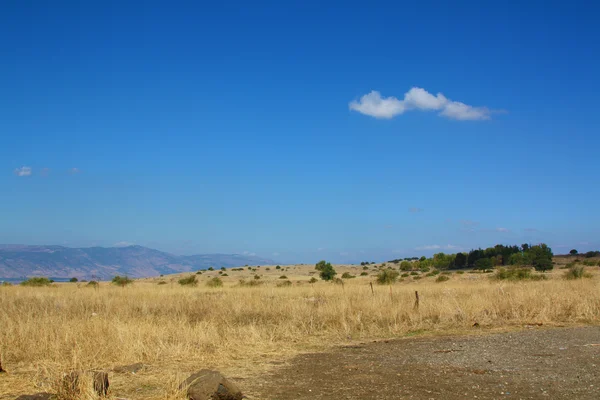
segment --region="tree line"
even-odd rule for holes
[[[460,252],[452,254],[446,254],[442,252],[434,254],[430,259],[424,256],[417,260],[415,257],[411,258],[391,260],[390,262],[400,265],[400,269],[406,270],[410,270],[415,268],[432,267],[439,269],[455,269],[472,268],[485,270],[500,266],[514,265],[523,266],[530,266],[539,271],[545,271],[553,269],[552,257],[553,253],[550,247],[543,243],[536,245],[522,244],[521,246],[515,245],[509,246],[499,244],[495,246],[484,249],[474,249],[469,252]]]

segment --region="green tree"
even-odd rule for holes
[[[491,258],[479,258],[475,263],[475,268],[482,270],[484,270],[493,268],[493,262]]]
[[[578,253],[579,252],[575,249],[571,249],[569,253],[572,255],[577,255]]]
[[[323,261],[322,261],[317,264],[316,269],[320,271],[320,276],[322,280],[329,281],[333,280],[335,276],[337,273],[331,264],[327,262]],[[320,264],[323,263],[325,264]]]
[[[320,260],[315,266],[315,269],[319,271],[321,271],[326,267],[328,263],[324,260]]]
[[[456,254],[454,262],[454,266],[457,268],[463,268],[466,266],[467,262],[467,256],[463,253],[460,252]]]
[[[527,252],[529,257],[530,263],[537,271],[547,271],[553,269],[552,259],[553,255],[551,248],[543,243],[539,245],[531,246]]]
[[[74,277],[70,279],[69,282],[74,283],[78,282],[78,278]]]

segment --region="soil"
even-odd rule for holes
[[[410,338],[366,343],[338,348],[330,352],[306,354],[295,357],[289,363],[274,370],[269,374],[237,381],[249,399],[297,400],[308,399],[466,399],[600,399],[600,327],[555,328],[549,329],[532,327],[520,332],[458,336]]]

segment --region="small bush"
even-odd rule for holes
[[[229,276],[227,273],[223,273],[222,276],[224,277]]]
[[[278,278],[281,279],[287,279],[289,278],[285,275],[282,275]]]
[[[342,285],[343,287],[344,281],[343,283],[343,279],[339,278],[333,278],[332,281],[334,284]]]
[[[218,277],[214,277],[209,280],[206,283],[207,286],[213,288],[222,287],[223,285],[223,281]]]
[[[223,275],[223,271],[219,271],[218,273],[219,275]]]
[[[413,280],[418,280],[422,279],[422,276],[413,276]]]
[[[268,267],[265,268],[266,271],[270,271],[270,268]]]
[[[447,275],[441,275],[437,277],[436,282],[444,282],[449,280],[451,278]]]
[[[415,271],[411,271],[413,272],[410,272],[410,275],[414,276],[419,275],[419,273]]]
[[[288,280],[286,280],[282,282],[279,282],[275,285],[278,287],[287,287],[292,286],[292,282]]]
[[[274,268],[278,270],[282,268],[278,265]]]
[[[259,286],[263,284],[263,282],[256,280],[247,281],[243,279],[240,279],[239,281],[239,285],[243,287],[255,287]]]
[[[167,284],[167,282],[163,280],[160,281],[156,284],[159,285],[163,285]]]
[[[93,281],[89,281],[86,286],[89,287],[93,287],[95,288],[99,286],[99,283],[97,281],[91,280]]]
[[[74,283],[78,282],[78,278],[74,277],[70,279],[69,282]]]
[[[133,283],[133,281],[126,276],[120,276],[116,275],[112,280],[112,283],[118,286],[124,287],[128,285]]]
[[[583,265],[588,266],[595,266],[597,265],[596,261],[592,260],[584,260],[583,263]]]
[[[221,267],[221,271],[225,272],[226,270],[226,268],[225,267]]]
[[[404,273],[400,275],[402,276],[400,277],[405,278],[409,276],[409,273]]]
[[[348,272],[344,272],[342,275],[342,279],[349,279],[354,278],[356,277]]]
[[[9,286],[13,286],[10,282],[4,281],[3,281],[1,286],[7,287]]]
[[[512,281],[527,280],[543,280],[548,278],[544,275],[537,274],[537,275],[532,274],[532,270],[527,268],[509,268],[507,269],[503,268],[498,269],[493,277],[493,278],[499,280],[508,280]]]
[[[214,268],[213,267],[209,267],[208,270],[209,271],[214,271]]]
[[[430,267],[422,267],[424,268],[420,268],[420,271],[424,273],[430,272]],[[432,271],[436,273],[436,274],[440,272],[436,270]]]
[[[318,280],[314,277],[313,277],[309,280],[309,284],[310,283],[312,284],[317,282]]]
[[[363,265],[363,270],[368,270],[369,268],[370,267],[364,266]]]
[[[457,273],[455,274],[460,274],[461,275],[465,273],[464,271],[460,270],[455,272]]]
[[[45,286],[49,286],[53,281],[45,277],[32,277],[20,283],[20,285],[25,286],[40,287]]]
[[[259,275],[255,274],[254,277],[255,281],[256,280],[262,279],[261,278]]]
[[[585,268],[582,266],[575,266],[566,271],[563,278],[570,280],[586,278],[590,278],[593,276],[590,274],[585,272]]]
[[[389,270],[385,269],[387,270],[383,270],[377,274],[377,280],[376,280],[378,284],[390,284],[394,283],[398,279],[399,273],[398,271],[393,270]]]
[[[361,272],[360,276],[368,276],[368,273],[364,271],[362,272]]]
[[[198,275],[202,275],[202,271],[197,271],[196,274]]]
[[[198,283],[195,275],[191,275],[185,278],[179,279],[178,283],[183,286],[196,286],[197,284]]]

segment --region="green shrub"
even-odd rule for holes
[[[390,284],[394,283],[398,279],[399,273],[398,271],[393,270],[389,270],[385,269],[387,270],[383,270],[377,274],[377,280],[376,280],[378,284]]]
[[[209,271],[214,271],[214,268],[213,267],[209,267],[208,270]]]
[[[209,280],[206,283],[207,286],[213,288],[222,287],[223,285],[223,281],[218,277],[214,277]]]
[[[419,273],[415,271],[413,271],[409,273],[411,274],[409,275],[417,276],[415,275],[419,275]]]
[[[270,268],[268,267],[265,268],[266,271],[270,271]]]
[[[405,278],[409,276],[409,273],[408,273],[407,274],[406,272],[400,275],[402,276],[400,277]]]
[[[289,278],[285,275],[282,275],[278,278],[281,279],[287,279]]]
[[[493,277],[493,278],[499,280],[508,280],[512,281],[527,280],[543,280],[547,278],[545,275],[535,274],[537,275],[532,274],[532,270],[528,268],[509,268],[507,269],[503,268],[498,269]]]
[[[282,268],[278,265],[274,268],[278,270]]]
[[[588,266],[595,266],[597,265],[596,261],[592,260],[584,260],[583,263],[583,265]]]
[[[7,287],[9,286],[13,286],[10,282],[4,281],[3,281],[1,286]]]
[[[202,271],[197,271],[196,274],[198,275],[202,275]]]
[[[422,276],[413,276],[413,280],[418,280],[422,279]]]
[[[585,268],[582,266],[574,266],[564,273],[564,278],[570,280],[586,278],[590,278],[593,276],[590,274],[585,272]]]
[[[368,270],[369,268],[370,267],[364,266],[363,265],[363,270]]]
[[[156,284],[159,285],[163,285],[167,284],[167,282],[163,280],[160,281]]]
[[[317,282],[318,280],[314,277],[312,277],[309,281],[309,283],[313,284]]]
[[[344,272],[342,275],[342,279],[349,279],[354,278],[356,277],[348,272]]]
[[[254,277],[255,281],[256,280],[262,279],[261,278],[259,275],[255,274]]]
[[[279,282],[275,285],[278,287],[287,287],[292,286],[292,282],[288,280],[286,280],[282,282]]]
[[[364,271],[362,272],[361,272],[360,276],[368,276],[368,273]]]
[[[183,286],[196,286],[198,282],[195,275],[190,275],[190,276],[178,280],[178,283]]]
[[[243,279],[240,279],[239,281],[239,285],[243,287],[256,287],[262,285],[263,283],[262,281],[256,280],[247,281]]]
[[[45,277],[32,277],[20,283],[20,285],[25,286],[39,287],[44,286],[49,286],[53,281]]]
[[[424,273],[430,272],[430,267],[424,267],[420,268],[420,271]],[[431,271],[434,272],[439,273],[439,271],[437,270],[433,270],[435,271]]]
[[[97,281],[91,280],[93,281],[89,281],[86,286],[90,287],[94,287],[95,288],[99,286],[99,283]]]
[[[447,275],[441,275],[437,277],[436,282],[444,282],[449,280],[451,278]]]
[[[465,273],[464,271],[460,270],[455,272],[457,273],[455,274],[461,274],[461,275]]]
[[[124,287],[128,285],[133,283],[133,281],[126,276],[120,276],[116,275],[112,280],[112,283],[118,286]]]
[[[69,282],[74,283],[78,282],[78,278],[74,277],[72,277],[69,281]]]
[[[223,271],[218,271],[219,276],[220,275],[223,275]]]
[[[322,280],[329,281],[333,280],[335,276],[337,273],[331,264],[323,260],[316,264],[315,269],[320,272],[320,276]]]

